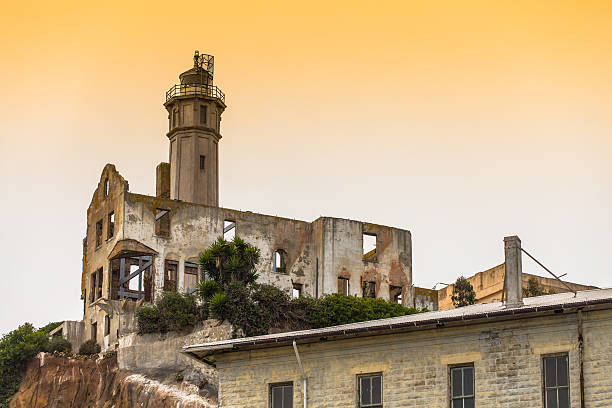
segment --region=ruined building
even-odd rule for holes
[[[128,183],[111,163],[105,166],[87,212],[87,233],[83,243],[82,297],[84,304],[84,322],[74,322],[71,331],[82,333],[83,339],[93,338],[105,348],[115,345],[120,334],[133,330],[133,311],[139,301],[152,301],[165,291],[191,292],[203,277],[198,268],[198,255],[221,235],[229,239],[236,234],[261,250],[261,260],[258,266],[259,282],[275,285],[293,296],[308,295],[314,297],[337,292],[354,295],[378,297],[412,306],[412,272],[411,233],[406,230],[339,218],[322,217],[310,222],[229,209],[219,207],[219,168],[218,151],[221,138],[221,116],[226,108],[225,95],[213,82],[214,57],[195,53],[193,67],[179,75],[180,84],[172,86],[166,93],[164,105],[168,113],[169,163],[158,164],[156,171],[156,197],[130,193]]]

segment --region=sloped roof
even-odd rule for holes
[[[294,340],[303,343],[363,336],[370,336],[411,330],[417,328],[438,328],[443,326],[447,323],[473,324],[500,318],[509,319],[516,319],[539,314],[552,313],[578,307],[597,306],[604,308],[612,308],[612,289],[594,289],[596,290],[580,291],[575,295],[571,292],[527,298],[523,298],[523,305],[515,307],[508,307],[500,302],[478,304],[454,309],[421,313],[398,317],[342,325],[322,328],[219,341],[182,347],[182,352],[198,359],[211,363],[215,360],[206,357],[216,354],[233,351],[257,348],[284,346],[291,344]]]

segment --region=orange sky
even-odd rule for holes
[[[432,1],[391,2],[165,2],[34,2],[5,3],[0,14],[1,149],[0,188],[7,195],[0,206],[7,219],[0,236],[3,275],[16,290],[0,299],[0,333],[27,319],[38,324],[55,319],[80,319],[82,308],[79,298],[81,241],[84,235],[86,209],[104,163],[113,162],[135,192],[154,193],[154,165],[167,159],[166,114],[162,106],[165,92],[190,65],[194,49],[215,55],[215,82],[226,92],[228,108],[222,121],[220,200],[222,206],[310,220],[322,215],[361,219],[408,229],[413,233],[414,282],[425,287],[483,270],[503,261],[502,236],[518,233],[526,247],[554,271],[568,274],[568,280],[612,287],[609,259],[612,198],[612,1]],[[27,295],[54,302],[47,311],[28,305],[18,314],[6,316],[7,307]],[[526,272],[544,273],[527,263]]]

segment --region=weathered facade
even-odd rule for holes
[[[156,197],[130,193],[128,183],[111,164],[105,166],[87,212],[87,234],[83,243],[82,298],[84,302],[84,321],[86,336],[94,338],[105,348],[116,346],[119,336],[134,330],[133,312],[137,302],[152,301],[164,291],[191,291],[202,278],[198,266],[198,255],[221,235],[227,238],[237,235],[260,249],[262,257],[258,266],[259,282],[275,285],[293,296],[309,295],[314,297],[337,292],[359,296],[381,297],[411,306],[412,262],[410,231],[353,220],[325,217],[309,222],[218,207],[218,145],[220,138],[221,114],[225,108],[225,96],[212,82],[212,57],[196,55],[194,67],[180,75],[181,83],[167,91],[165,105],[169,115],[170,163],[161,163],[156,170]]]

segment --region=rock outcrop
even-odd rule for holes
[[[29,362],[18,392],[10,402],[10,408],[128,408],[136,407],[149,408],[213,408],[218,406],[215,398],[201,396],[197,387],[186,383],[167,384],[135,373],[119,370],[115,358],[96,360],[85,360],[55,357],[49,354],[41,353]]]

